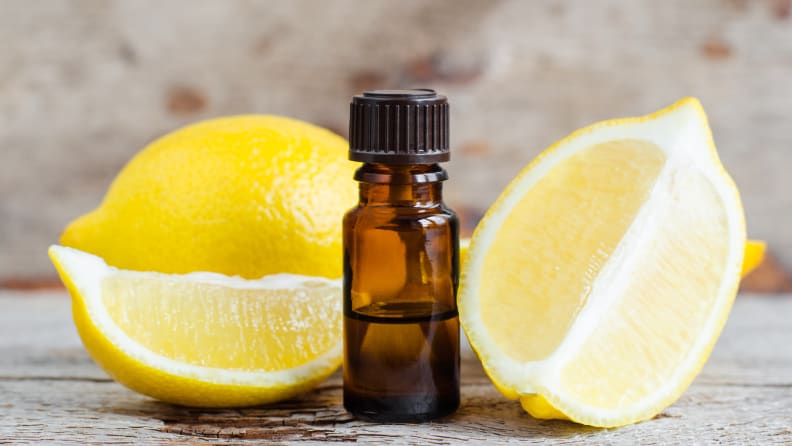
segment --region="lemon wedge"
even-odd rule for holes
[[[703,366],[724,325],[738,287],[746,242],[744,216],[738,191],[719,160],[704,111],[696,99],[688,98],[646,117],[608,120],[577,131],[547,149],[512,181],[475,230],[463,268],[459,299],[460,319],[470,342],[496,386],[508,397],[518,399],[529,413],[539,418],[566,418],[588,425],[606,427],[619,426],[651,418],[673,402],[682,394]]]
[[[121,270],[107,265],[102,258],[74,249],[56,245],[50,247],[49,254],[72,297],[75,324],[86,348],[96,362],[117,381],[133,390],[160,400],[181,405],[205,407],[227,407],[257,405],[285,399],[310,389],[335,371],[342,361],[341,285],[339,281],[289,274],[274,274],[255,281],[213,273],[167,274]]]
[[[743,265],[742,264],[741,276],[744,277],[755,269],[764,261],[766,250],[766,242],[761,240],[748,240],[746,244]]]
[[[468,238],[462,238],[459,242],[459,249],[460,265],[463,265],[467,257],[467,255],[470,245],[470,239]]]

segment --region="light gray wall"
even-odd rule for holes
[[[792,25],[789,0],[553,1],[271,1],[58,1],[0,0],[0,279],[52,277],[44,249],[67,222],[97,205],[110,181],[126,160],[153,138],[189,122],[213,116],[255,112],[295,116],[345,133],[349,95],[369,87],[431,86],[449,94],[451,100],[454,155],[447,193],[449,204],[476,216],[494,200],[503,186],[542,148],[578,127],[606,118],[647,113],[688,95],[699,96],[708,111],[722,158],[743,192],[750,236],[765,238],[788,266],[792,266],[792,236],[788,231],[792,214]]]

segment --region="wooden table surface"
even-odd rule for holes
[[[594,429],[562,421],[536,421],[522,411],[517,402],[506,400],[493,388],[469,350],[463,360],[461,409],[453,416],[440,421],[417,425],[387,425],[357,421],[345,412],[341,404],[340,375],[336,375],[310,393],[299,398],[268,407],[232,410],[200,410],[167,405],[136,394],[110,380],[90,359],[82,347],[71,320],[69,301],[64,292],[0,292],[0,443],[91,444],[263,444],[321,444],[327,442],[357,442],[365,444],[525,444],[785,444],[792,445],[792,296],[739,296],[727,326],[705,370],[679,401],[653,420],[618,429]]]

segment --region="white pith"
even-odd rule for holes
[[[477,229],[463,272],[463,286],[460,297],[460,315],[471,343],[480,356],[488,372],[502,385],[520,394],[540,393],[552,400],[562,401],[570,399],[559,381],[559,374],[564,364],[572,358],[614,301],[623,296],[618,291],[628,284],[632,259],[645,253],[641,246],[651,240],[655,226],[662,223],[662,200],[666,200],[676,172],[695,173],[706,178],[716,192],[727,215],[730,248],[723,277],[734,278],[722,282],[715,305],[702,329],[702,333],[714,333],[714,336],[700,336],[684,361],[675,370],[675,374],[651,395],[632,406],[611,410],[580,405],[575,405],[576,417],[589,420],[600,420],[598,424],[606,425],[629,414],[644,413],[669,402],[682,379],[699,369],[701,357],[712,344],[731,305],[741,268],[745,235],[744,221],[737,191],[717,158],[704,114],[697,102],[687,100],[669,112],[645,119],[619,120],[585,129],[564,140],[553,150],[542,157],[512,183]],[[598,144],[621,139],[646,140],[663,150],[667,158],[647,200],[598,275],[587,300],[564,339],[551,356],[539,361],[520,362],[512,359],[499,348],[490,336],[482,322],[477,290],[481,287],[480,277],[485,257],[503,223],[528,190],[553,167],[575,153]]]
[[[335,367],[342,354],[343,345],[340,341],[329,350],[311,361],[293,368],[276,371],[252,371],[234,370],[194,365],[174,360],[151,351],[127,335],[113,320],[103,304],[101,283],[106,276],[114,274],[161,275],[154,272],[128,272],[109,266],[99,257],[74,249],[57,245],[50,248],[66,273],[72,280],[84,302],[87,311],[92,322],[108,341],[134,360],[170,374],[211,383],[266,388],[291,385],[311,379]],[[213,284],[242,289],[268,289],[299,288],[304,282],[321,283],[340,288],[340,281],[316,277],[287,274],[270,275],[257,280],[251,280],[207,272],[198,272],[182,275],[167,275],[180,280]]]

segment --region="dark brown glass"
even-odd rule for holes
[[[344,407],[357,417],[374,421],[415,422],[428,420],[453,413],[459,406],[459,325],[455,298],[458,282],[458,218],[442,201],[442,182],[446,174],[437,164],[400,166],[365,164],[357,171],[356,178],[360,182],[360,203],[344,217],[344,329],[345,337],[344,390]]]

